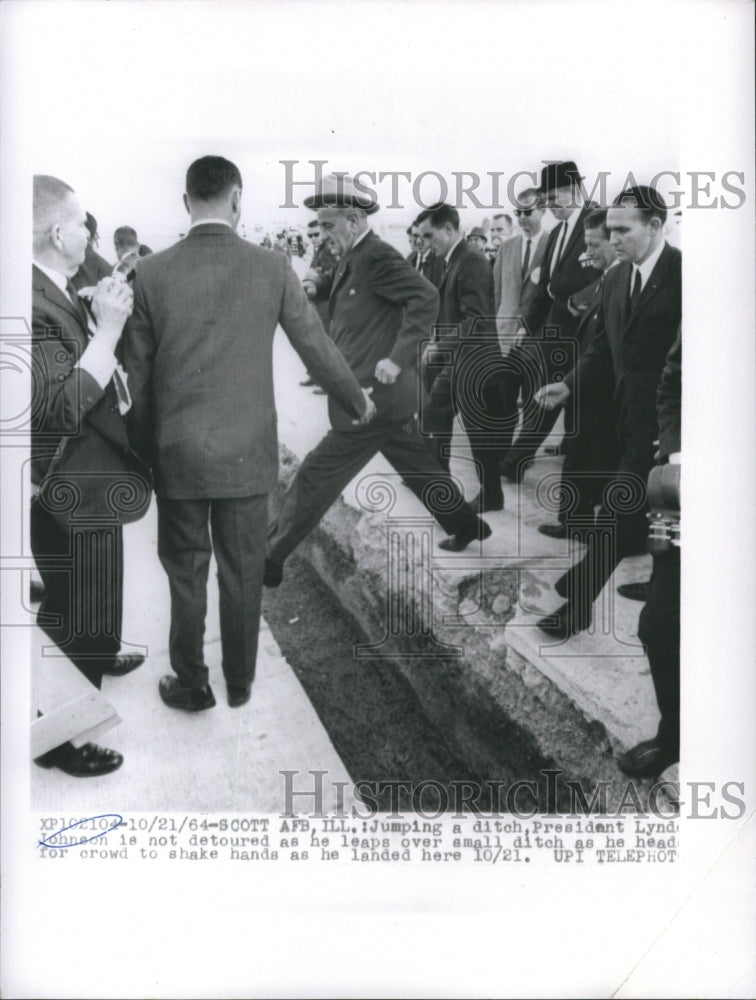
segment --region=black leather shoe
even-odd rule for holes
[[[473,540],[483,540],[487,538],[492,534],[492,530],[488,524],[481,520],[475,532],[470,531],[460,532],[439,542],[439,547],[445,551],[454,552],[462,552]]]
[[[655,739],[640,743],[617,759],[619,768],[625,775],[632,777],[655,777],[662,773],[666,768],[679,761],[679,754],[660,743]]]
[[[266,558],[265,563],[263,579],[263,585],[272,588],[278,587],[281,583],[283,578],[283,564],[274,562]]]
[[[299,382],[299,385],[303,387],[312,387],[316,384],[313,378],[309,377],[304,380]]]
[[[313,390],[313,394],[318,395],[326,395],[326,391],[322,388],[318,386],[318,387],[314,388]]]
[[[565,525],[560,523],[561,524],[542,524],[538,526],[539,533],[554,539],[565,539],[569,536]]]
[[[565,640],[574,635],[589,628],[591,621],[590,615],[584,616],[577,614],[568,602],[551,614],[543,618],[536,623],[539,629],[553,638],[560,640]]]
[[[214,707],[216,703],[214,695],[209,685],[202,688],[188,688],[183,686],[176,676],[164,675],[159,682],[159,691],[162,701],[170,707],[192,712],[200,711]]]
[[[645,603],[648,600],[649,586],[650,581],[643,581],[624,584],[617,587],[617,592],[624,598]]]
[[[500,511],[504,509],[504,501],[503,496],[494,501],[484,498],[481,493],[469,503],[473,508],[481,513],[495,511]]]
[[[30,582],[30,588],[29,595],[30,603],[41,603],[45,595],[45,589],[44,584],[39,581],[32,579]]]
[[[131,654],[117,656],[105,662],[105,665],[101,667],[101,672],[105,675],[120,677],[125,675],[136,669],[144,663],[145,656],[136,654]]]
[[[227,699],[230,707],[239,707],[247,703],[251,697],[251,684],[241,687],[227,686]]]
[[[543,524],[538,526],[539,533],[554,539],[573,539],[581,542],[585,542],[585,533],[583,529],[579,528],[571,528],[564,524]]]
[[[57,767],[70,775],[80,777],[100,776],[117,770],[123,764],[123,756],[118,752],[104,748],[92,743],[87,743],[78,749],[68,742],[35,759],[35,763],[42,767],[47,768]]]

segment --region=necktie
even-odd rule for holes
[[[525,253],[522,264],[521,274],[521,278],[524,280],[527,274],[529,266],[530,261],[531,245],[531,239],[527,239]]]
[[[419,254],[417,255],[416,266],[417,270],[422,272],[423,265],[424,261],[424,256]]]
[[[567,223],[566,221],[562,223],[562,231],[558,239],[558,246],[556,251],[552,258],[550,273],[552,275],[560,260],[563,253],[567,230]]]
[[[71,302],[86,330],[88,329],[88,322],[86,309],[70,279],[66,285],[66,290]]]
[[[641,275],[639,269],[636,268],[631,292],[629,301],[630,309],[630,313],[634,312],[641,294]]]

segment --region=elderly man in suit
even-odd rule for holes
[[[182,242],[140,261],[134,289],[134,312],[125,337],[125,355],[134,401],[131,424],[134,441],[153,467],[158,505],[158,554],[169,579],[171,597],[170,660],[174,675],[163,676],[159,685],[160,698],[170,707],[196,712],[216,705],[203,652],[208,568],[212,551],[218,564],[222,663],[229,705],[236,708],[248,702],[255,673],[268,512],[268,494],[278,480],[278,458],[272,368],[272,339],[279,323],[313,376],[338,400],[347,423],[370,420],[375,410],[322,327],[286,257],[256,247],[235,233],[241,213],[242,179],[236,166],[219,156],[205,156],[188,167],[184,200],[192,222]]]
[[[89,681],[99,688],[104,674],[123,676],[143,663],[143,656],[119,655],[122,608],[122,534],[118,495],[131,491],[145,511],[150,499],[149,472],[130,447],[123,416],[129,397],[114,354],[132,304],[131,290],[118,279],[106,278],[98,284],[93,296],[91,321],[70,281],[84,260],[89,235],[85,215],[71,186],[54,177],[39,174],[33,182],[32,352],[34,380],[39,403],[31,426],[32,480],[37,489],[31,507],[31,547],[46,590],[38,614],[38,624]],[[36,761],[77,776],[97,776],[114,770],[122,764],[122,755],[89,743],[78,749],[66,742]],[[60,508],[68,499],[73,503],[70,512]]]
[[[488,537],[492,530],[466,505],[459,489],[428,452],[417,428],[419,344],[429,333],[437,312],[438,294],[433,286],[392,247],[370,230],[366,217],[378,210],[377,202],[359,190],[347,175],[328,175],[306,205],[317,210],[322,233],[340,256],[330,300],[331,318],[330,333],[362,386],[371,393],[379,413],[368,426],[353,428],[337,400],[329,399],[330,431],[304,460],[285,497],[277,522],[270,531],[265,583],[275,587],[281,582],[284,560],[312,530],[346,486],[377,452],[382,453],[450,536],[439,543],[445,551],[461,551],[474,540]]]
[[[520,481],[525,470],[556,421],[557,413],[544,410],[534,403],[533,395],[537,389],[552,381],[563,364],[563,358],[571,353],[569,342],[573,342],[578,320],[568,308],[569,296],[600,278],[600,272],[581,260],[584,250],[584,220],[595,206],[584,203],[581,188],[581,177],[574,161],[548,163],[541,172],[540,192],[546,197],[548,207],[559,224],[549,234],[536,290],[523,314],[523,349],[527,356],[529,370],[534,373],[531,379],[532,393],[524,395],[523,421],[517,437],[502,466],[502,473],[514,481]],[[572,414],[566,413],[566,427],[571,430]]]
[[[518,420],[517,400],[524,378],[528,372],[520,345],[524,335],[523,316],[530,306],[539,286],[540,271],[548,236],[542,225],[545,208],[545,196],[537,188],[527,188],[518,195],[515,212],[521,232],[510,239],[500,241],[493,269],[497,332],[501,353],[505,360],[501,376],[502,418],[504,426],[500,445],[504,454],[509,449]]]
[[[433,429],[432,445],[439,461],[448,465],[454,413],[458,413],[468,437],[481,484],[478,503],[482,511],[502,510],[503,498],[499,470],[500,411],[501,401],[499,384],[502,366],[495,330],[494,287],[492,270],[484,254],[465,240],[460,230],[459,213],[453,206],[442,204],[423,212],[418,218],[422,234],[429,237],[434,251],[445,263],[445,273],[440,288],[440,304],[436,321],[438,335],[426,350],[424,362],[428,395],[423,414],[427,430]]]
[[[614,387],[614,415],[620,455],[617,473],[605,492],[609,509],[600,511],[600,519],[611,518],[615,533],[608,548],[592,532],[584,557],[557,581],[556,591],[568,600],[554,616],[542,619],[538,626],[549,635],[562,639],[591,626],[593,603],[621,558],[642,548],[646,535],[646,481],[653,464],[658,428],[655,398],[667,354],[674,341],[681,321],[681,252],[666,243],[662,234],[668,210],[656,189],[637,185],[618,194],[605,219],[620,264],[606,273],[595,336],[573,371],[563,381],[545,386],[538,394],[543,406],[552,408],[564,403],[571,395],[584,396],[612,380]],[[612,512],[608,499],[614,492],[618,508]]]

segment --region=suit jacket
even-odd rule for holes
[[[567,302],[572,294],[600,278],[602,272],[592,267],[584,267],[579,259],[585,250],[584,231],[584,220],[596,206],[589,204],[581,209],[577,222],[551,275],[551,263],[561,238],[562,224],[558,225],[549,233],[541,265],[538,287],[522,314],[530,336],[539,337],[543,325],[558,326],[561,337],[570,337],[577,327],[577,318],[572,316],[567,307]]]
[[[438,289],[443,279],[444,265],[443,259],[437,257],[432,250],[428,252],[420,270],[423,275]],[[417,251],[413,250],[406,258],[411,265],[417,270]]]
[[[365,411],[362,393],[344,360],[325,333],[286,257],[248,243],[224,224],[208,223],[193,227],[182,241],[166,250],[141,259],[136,274],[134,311],[124,335],[124,356],[133,403],[129,424],[137,447],[153,466],[157,494],[174,499],[229,498],[268,493],[278,478],[277,428],[273,385],[272,348],[274,334],[279,323],[316,381],[339,398],[351,418]]]
[[[76,291],[86,287],[96,286],[101,279],[110,275],[114,268],[88,244],[85,253],[85,259],[76,274],[71,280]]]
[[[682,358],[681,329],[678,329],[676,338],[667,356],[657,394],[657,409],[659,425],[659,453],[662,460],[681,450],[681,378]]]
[[[70,490],[79,498],[73,512],[78,517],[112,515],[124,510],[123,504],[132,505],[132,513],[145,511],[150,499],[149,471],[130,447],[124,420],[119,411],[117,393],[112,378],[103,390],[91,374],[76,365],[90,340],[83,305],[75,306],[39,268],[32,266],[32,356],[35,405],[31,429],[32,481],[39,486],[46,478],[51,490]],[[131,500],[125,495],[134,490]]]
[[[507,353],[511,346],[511,341],[522,322],[521,317],[527,312],[538,290],[540,273],[539,269],[542,263],[549,235],[546,231],[542,230],[531,245],[531,256],[526,274],[522,276],[522,255],[525,236],[521,233],[503,242],[499,248],[494,264],[494,291],[496,307],[497,330],[503,353]]]
[[[361,385],[373,389],[372,397],[378,409],[377,419],[393,421],[408,418],[418,411],[418,365],[422,340],[429,339],[438,308],[438,293],[431,283],[409,264],[398,251],[370,232],[340,259],[330,297],[330,335],[341,351]],[[388,357],[402,369],[393,385],[382,385],[374,377],[376,363]],[[332,425],[337,428],[346,426],[344,413],[334,400],[329,400]]]
[[[594,338],[571,373],[565,379],[572,392],[590,392],[609,380],[613,381],[615,424],[623,455],[623,467],[632,469],[645,478],[653,464],[654,442],[658,435],[656,395],[666,357],[675,339],[681,319],[681,254],[678,250],[666,244],[631,314],[629,304],[629,289],[632,266],[629,262],[620,263],[606,273]]]

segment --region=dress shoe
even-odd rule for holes
[[[650,580],[619,585],[616,591],[624,598],[645,603],[648,599],[649,587]]]
[[[572,539],[583,542],[585,541],[585,533],[583,529],[579,528],[573,528],[561,523],[557,524],[543,524],[538,526],[538,532],[553,539]]]
[[[630,777],[655,777],[662,773],[666,768],[679,761],[679,753],[660,743],[655,738],[640,743],[618,758],[619,769],[626,775]]]
[[[283,564],[274,562],[266,558],[265,563],[263,579],[264,586],[271,588],[277,587],[281,584],[283,577]]]
[[[136,669],[144,663],[145,656],[136,654],[130,654],[128,655],[119,655],[105,662],[105,665],[101,667],[101,672],[105,675],[120,677],[125,675]]]
[[[41,603],[45,595],[45,588],[42,582],[32,579],[30,582],[30,588],[29,595],[30,603]]]
[[[164,675],[159,682],[159,690],[160,696],[164,703],[170,707],[192,712],[200,711],[214,707],[216,703],[211,687],[207,685],[202,688],[188,688],[181,684],[177,677],[170,675]]]
[[[565,640],[578,633],[587,629],[591,623],[590,615],[579,615],[568,602],[551,614],[543,618],[536,623],[539,629],[554,639]]]
[[[309,377],[304,380],[299,382],[299,385],[303,387],[312,387],[316,384],[313,378]]]
[[[473,508],[481,513],[485,512],[500,511],[504,509],[504,500],[502,496],[496,500],[485,499],[481,493],[469,503]]]
[[[42,767],[47,768],[57,767],[70,775],[78,777],[86,777],[103,775],[117,770],[123,764],[123,756],[118,752],[104,748],[92,743],[87,743],[78,749],[68,742],[35,759],[35,763]]]
[[[230,707],[239,707],[247,703],[251,697],[251,684],[239,687],[227,685],[227,699]]]
[[[439,546],[442,550],[450,552],[461,552],[474,540],[483,540],[487,538],[492,534],[492,530],[486,522],[480,521],[478,525],[474,531],[462,531],[440,542]]]

